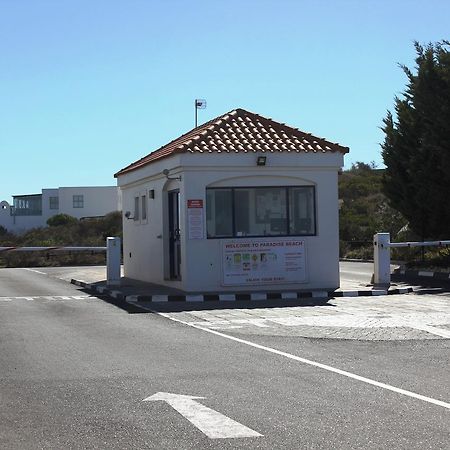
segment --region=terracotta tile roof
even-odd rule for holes
[[[179,137],[155,151],[117,172],[115,177],[142,167],[154,161],[179,153],[225,153],[258,152],[267,153],[290,152],[320,153],[333,152],[348,153],[349,148],[336,144],[276,121],[242,109],[235,109],[200,126]]]

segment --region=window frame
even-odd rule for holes
[[[59,210],[59,196],[49,196],[49,210]]]
[[[80,209],[84,208],[84,194],[73,194],[72,197],[72,203],[73,209]]]
[[[141,204],[140,205],[141,209],[140,214],[140,218],[141,224],[147,224],[148,220],[148,210],[149,204],[147,196],[147,191],[144,191],[140,193],[140,200]]]
[[[299,185],[265,186],[233,186],[207,187],[205,191],[222,190],[231,190],[232,216],[232,234],[229,236],[208,236],[208,226],[206,222],[206,234],[207,239],[243,239],[276,238],[317,236],[317,208],[316,185]],[[250,235],[240,236],[236,235],[236,214],[235,191],[240,189],[284,189],[286,197],[286,212],[287,234],[278,234],[274,235],[270,234],[260,235]],[[312,190],[313,206],[313,212],[312,216],[313,220],[313,232],[300,234],[289,233],[290,229],[290,221],[291,219],[289,190],[296,188],[308,188]],[[208,204],[206,201],[206,219],[208,214]],[[207,200],[207,193],[205,193],[205,197]]]
[[[140,213],[141,201],[141,197],[139,193],[134,195],[134,210],[133,219],[134,223],[140,223]]]

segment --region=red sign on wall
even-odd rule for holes
[[[187,204],[188,208],[203,208],[203,200],[201,199],[197,199],[195,200],[187,200]]]
[[[187,199],[188,233],[189,239],[204,239],[204,220],[203,199]]]

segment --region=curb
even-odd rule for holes
[[[93,291],[97,293],[107,295],[114,298],[114,299],[121,300],[126,300],[126,296],[120,291],[116,290],[112,290],[102,286],[93,286],[92,284],[77,280],[73,279],[71,279],[70,283],[91,291]]]
[[[430,279],[431,278],[437,280],[450,280],[450,273],[444,272],[435,272],[420,270],[395,269],[394,274],[402,275],[406,277],[417,277],[421,278],[421,277]]]
[[[311,298],[320,299],[335,297],[363,297],[404,294],[413,292],[413,287],[407,287],[403,288],[372,290],[340,291],[321,291],[299,292],[244,293],[236,294],[219,294],[179,295],[124,295],[121,291],[109,289],[103,286],[97,286],[78,280],[72,279],[70,283],[104,295],[108,295],[118,300],[123,300],[130,303],[149,302],[159,303],[160,302],[213,302],[217,301],[222,302],[245,301],[284,300],[290,300]]]

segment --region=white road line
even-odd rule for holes
[[[47,273],[34,269],[26,268],[22,268],[20,269],[25,270],[33,272],[44,275],[48,275]]]
[[[203,405],[196,400],[205,398],[201,397],[184,395],[163,392],[159,392],[147,398],[142,401],[165,401],[207,436],[212,439],[224,439],[254,437],[261,437],[261,434],[249,428],[214,410]]]
[[[326,370],[341,375],[381,388],[400,394],[439,406],[450,409],[450,403],[442,401],[393,386],[364,377],[324,364],[281,351],[246,340],[242,339],[200,326],[171,317],[169,314],[151,310],[155,313],[170,320],[222,337],[231,340],[268,352],[294,360],[306,364]]]
[[[0,297],[0,301],[7,302],[15,300],[24,300],[28,301],[41,300],[55,301],[60,300],[77,300],[91,298],[91,296],[87,295],[83,295],[85,296],[27,296],[5,297]]]
[[[436,327],[432,326],[415,323],[409,326],[413,327],[412,328],[423,331],[442,337],[446,338],[450,338],[450,331]]]

